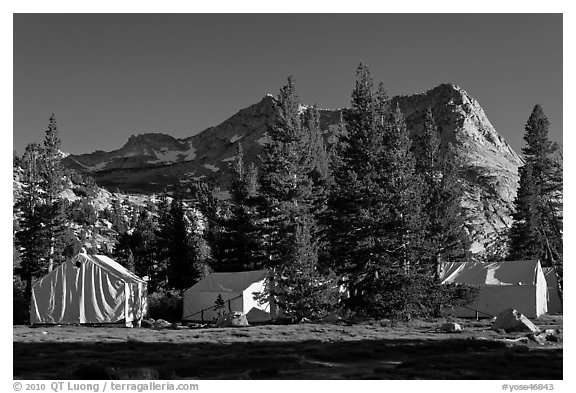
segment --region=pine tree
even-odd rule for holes
[[[275,288],[274,292],[288,316],[293,318],[316,317],[330,307],[330,293],[333,289],[318,268],[318,233],[316,212],[320,193],[314,185],[320,183],[322,168],[313,152],[319,148],[318,143],[321,139],[317,112],[309,112],[301,117],[299,99],[295,91],[294,82],[290,76],[287,83],[281,90],[275,103],[277,116],[273,125],[268,131],[269,141],[264,148],[262,171],[260,180],[265,218],[261,221],[265,226],[264,238],[269,256],[268,267],[274,269]],[[308,299],[308,305],[302,302],[303,297]]]
[[[311,170],[310,163],[311,159],[307,153],[306,137],[302,129],[299,111],[299,100],[295,92],[293,79],[289,77],[287,85],[282,88],[276,103],[277,117],[275,122],[268,132],[269,140],[264,149],[261,177],[261,191],[264,196],[264,209],[266,213],[267,241],[271,267],[279,263],[284,259],[298,220],[310,214],[311,205],[312,181],[308,175]]]
[[[52,210],[53,206],[47,203],[45,188],[45,155],[41,146],[36,143],[32,143],[27,146],[20,162],[21,168],[21,180],[23,191],[19,199],[15,201],[15,208],[19,217],[19,227],[15,234],[15,241],[20,253],[20,265],[15,272],[26,282],[25,295],[30,297],[33,279],[40,277],[48,272],[51,246],[55,244],[50,242],[51,235],[45,221],[53,216]]]
[[[515,203],[514,221],[509,233],[510,240],[509,259],[539,259],[544,266],[551,266],[555,268],[560,284],[562,284],[563,245],[562,226],[562,167],[556,156],[559,150],[559,146],[548,139],[549,121],[540,105],[536,105],[533,110],[525,126],[525,133],[524,138],[526,145],[522,150],[526,164],[519,168],[520,182]]]
[[[416,139],[416,168],[423,181],[423,211],[425,218],[426,241],[420,260],[437,270],[437,263],[442,259],[463,259],[469,254],[470,242],[469,236],[464,229],[465,219],[460,204],[461,197],[463,190],[458,178],[457,170],[458,166],[455,152],[450,144],[442,152],[437,127],[430,107],[428,109],[426,115],[422,132]]]
[[[239,142],[236,158],[233,165],[234,175],[230,190],[231,195],[228,216],[223,222],[223,229],[220,241],[221,252],[218,258],[218,270],[225,271],[241,271],[262,269],[266,261],[263,246],[263,240],[260,236],[258,221],[258,208],[259,197],[257,177],[259,173],[253,163],[247,170],[245,167],[242,146]]]
[[[44,221],[47,229],[49,242],[48,271],[51,271],[56,263],[63,260],[64,246],[64,233],[66,226],[66,221],[61,204],[60,194],[64,187],[64,170],[62,162],[62,155],[60,149],[60,141],[54,113],[49,120],[48,128],[45,133],[44,146],[42,153],[42,187],[45,193],[45,199],[46,209],[44,213]]]
[[[417,262],[422,245],[421,180],[415,173],[415,161],[411,151],[411,143],[403,116],[399,108],[392,110],[382,83],[375,91],[371,75],[367,67],[361,64],[357,70],[357,80],[352,95],[351,108],[344,113],[346,132],[340,139],[335,162],[334,175],[335,184],[330,197],[330,236],[333,261],[338,273],[343,277],[350,293],[349,303],[352,309],[359,311],[368,309],[374,293],[366,291],[384,276],[409,273],[412,265]]]
[[[210,258],[210,250],[199,229],[198,221],[194,217],[190,218],[187,213],[180,195],[177,195],[172,201],[170,208],[170,221],[167,234],[168,244],[168,285],[172,288],[179,290],[186,289],[195,283],[208,272],[208,262]]]

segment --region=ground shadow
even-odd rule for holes
[[[521,379],[562,379],[563,349],[531,349],[525,346],[507,346],[501,342],[465,339],[433,340],[399,340],[391,339],[330,342],[312,340],[295,342],[185,343],[157,343],[130,341],[119,343],[100,342],[82,343],[14,343],[14,379],[283,379]]]

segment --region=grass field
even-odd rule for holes
[[[156,330],[140,328],[65,326],[13,326],[14,379],[343,379],[562,379],[563,350],[561,340],[541,345],[532,341],[521,343],[511,341],[526,334],[502,334],[490,330],[490,321],[458,321],[463,327],[463,332],[447,334],[437,330],[443,321],[420,321],[404,324],[381,322],[360,323],[352,326],[332,324],[269,325],[237,328],[216,328],[169,330]],[[548,317],[535,323],[542,328],[562,329],[562,317]]]

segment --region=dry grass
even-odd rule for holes
[[[562,379],[562,364],[563,354],[561,341],[539,345],[535,343],[521,344],[502,341],[524,335],[502,334],[489,330],[490,321],[457,321],[463,325],[464,332],[457,334],[446,334],[436,330],[442,321],[421,321],[405,324],[384,322],[363,323],[351,326],[327,324],[271,325],[224,329],[168,330],[132,329],[116,327],[40,327],[14,326],[14,378],[31,379],[248,379],[537,379]],[[540,327],[562,329],[562,317],[537,321]]]

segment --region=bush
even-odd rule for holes
[[[163,319],[170,322],[177,322],[182,320],[183,312],[183,298],[179,291],[159,291],[148,296],[148,317],[155,319]]]
[[[355,299],[356,303],[355,310],[360,314],[373,318],[388,318],[402,320],[408,320],[415,318],[441,317],[441,308],[466,305],[474,301],[479,289],[473,287],[453,284],[440,284],[429,275],[417,272],[389,271],[370,282],[365,284],[363,292],[359,299]]]

